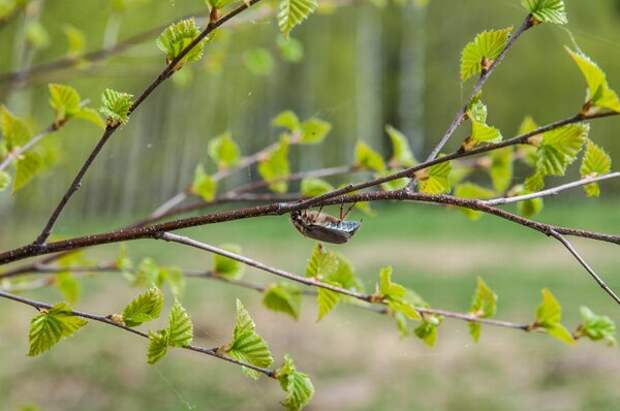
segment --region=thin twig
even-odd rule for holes
[[[612,172],[610,173],[595,177],[586,177],[582,179],[547,189],[532,193],[517,196],[496,198],[488,200],[481,200],[482,203],[486,205],[493,206],[508,204],[549,196],[556,195],[566,190],[579,187],[609,179],[620,177],[620,172]]]
[[[241,366],[254,370],[271,378],[275,378],[275,372],[272,370],[255,366],[223,355],[218,352],[218,348],[207,348],[191,345],[180,348],[201,353]],[[72,315],[113,326],[144,338],[149,339],[148,334],[114,321],[107,316],[103,316],[79,311],[73,310],[68,312]],[[0,290],[0,297],[31,306],[39,311],[45,309],[51,309],[53,306],[49,304],[11,294]]]
[[[606,283],[590,266],[569,241],[555,230],[551,229],[549,232],[550,235],[555,238],[566,247],[569,251],[586,270],[603,290],[614,299],[616,303],[620,304],[620,298]]]
[[[136,99],[129,111],[129,116],[143,103],[158,86],[171,77],[180,61],[196,46],[213,31],[237,15],[261,0],[248,0],[219,19],[215,21],[210,21],[206,28],[183,49],[165,68]],[[81,168],[47,222],[45,226],[33,244],[33,246],[40,246],[45,243],[51,232],[57,220],[72,196],[79,188],[83,178],[90,166],[113,133],[119,128],[120,124],[109,124],[99,141]]]

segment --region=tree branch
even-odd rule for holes
[[[268,369],[254,366],[254,365],[240,361],[234,359],[223,355],[219,353],[217,348],[206,348],[193,345],[189,345],[181,348],[188,350],[205,354],[236,365],[246,367],[253,370],[275,379],[275,371]],[[143,332],[116,322],[110,319],[109,316],[102,316],[79,311],[72,310],[69,314],[79,317],[91,320],[115,327],[144,338],[149,339],[149,335]],[[48,309],[52,308],[52,305],[34,300],[29,299],[11,294],[0,290],[0,298],[2,298],[28,305],[38,310]]]

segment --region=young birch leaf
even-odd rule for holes
[[[385,182],[381,184],[381,188],[386,191],[396,191],[404,188],[408,186],[410,179],[404,177]],[[388,176],[397,171],[395,170],[386,170],[384,171],[375,173],[375,178],[379,178]]]
[[[65,85],[52,83],[48,85],[50,96],[49,104],[53,108],[56,114],[56,122],[61,121],[73,116],[81,110],[80,101],[80,97],[77,91],[72,87]]]
[[[302,123],[301,128],[301,136],[300,140],[301,144],[318,144],[322,142],[330,131],[332,127],[330,123],[320,119],[316,118],[310,118]]]
[[[243,53],[243,62],[245,66],[253,75],[260,76],[267,76],[273,71],[275,64],[272,54],[268,49],[258,47],[248,50]]]
[[[6,149],[10,151],[27,143],[30,139],[32,135],[29,125],[25,120],[14,115],[4,106],[0,104],[0,131],[2,131],[3,140],[6,142]]]
[[[278,36],[276,42],[281,54],[282,58],[286,61],[292,63],[296,63],[300,62],[303,58],[304,50],[302,42],[292,37],[285,38],[284,36]]]
[[[391,280],[392,270],[392,266],[386,266],[381,269],[380,274],[380,278],[375,295],[379,298],[391,309],[393,314],[400,313],[413,320],[420,320],[421,318],[414,306],[408,299],[408,290],[400,284],[395,283]]]
[[[301,192],[304,197],[313,197],[321,195],[330,191],[334,190],[333,186],[327,182],[321,179],[315,178],[306,178],[302,180],[300,188]]]
[[[604,149],[588,140],[586,144],[586,148],[580,169],[580,174],[582,178],[599,176],[610,172],[611,168],[611,159],[608,153],[606,153]],[[588,197],[598,197],[600,194],[600,188],[598,183],[592,183],[582,187]]]
[[[162,292],[158,287],[153,287],[137,297],[128,304],[123,311],[122,315],[123,321],[128,327],[134,327],[155,319],[159,318],[164,304],[164,297]]]
[[[392,126],[390,125],[386,125],[385,129],[390,139],[392,146],[392,156],[388,163],[392,168],[401,167],[411,167],[417,164],[407,138],[404,134]]]
[[[82,327],[86,325],[87,321],[72,314],[69,306],[64,303],[59,303],[51,308],[44,310],[38,315],[31,320],[29,335],[29,356],[35,356],[47,351],[62,339],[72,336],[76,332]]]
[[[314,247],[310,258],[306,267],[306,277],[312,277],[321,279],[331,275],[331,274],[335,273],[338,268],[339,260],[336,254],[325,249],[320,243],[316,243]]]
[[[194,174],[194,178],[190,190],[194,194],[199,196],[206,202],[212,202],[215,198],[217,190],[217,181],[211,176],[207,174],[203,165],[199,163],[196,167]]]
[[[271,153],[267,159],[261,161],[258,166],[258,171],[262,178],[269,183],[270,190],[279,193],[285,193],[288,189],[288,184],[285,180],[290,174],[290,165],[288,160],[289,140],[287,137],[283,137],[280,141],[278,147]]]
[[[287,393],[287,397],[282,403],[287,410],[292,411],[300,411],[309,403],[313,396],[315,391],[314,387],[309,376],[296,370],[293,360],[287,353],[284,357],[284,364],[276,372],[276,376],[283,390]]]
[[[190,18],[172,24],[165,29],[156,40],[157,47],[166,54],[166,61],[168,64],[178,57],[185,48],[190,45],[194,39],[200,35],[200,31],[194,19]],[[210,37],[207,37],[192,48],[181,60],[177,65],[177,69],[183,67],[186,63],[198,61],[202,58],[204,46]]]
[[[521,215],[528,218],[538,214],[543,210],[544,204],[542,198],[534,198],[534,199],[522,201],[517,204],[517,212]]]
[[[605,340],[609,346],[614,346],[617,344],[615,336],[616,328],[614,321],[606,316],[598,315],[592,312],[588,307],[583,306],[579,308],[582,319],[582,322],[575,333],[579,337],[584,336],[593,341],[598,341]]]
[[[449,177],[451,170],[451,165],[449,161],[436,164],[426,169],[421,170],[415,173],[416,176],[419,182],[419,186],[420,192],[430,194],[441,194],[450,191],[450,184]]]
[[[79,111],[74,114],[75,118],[84,120],[96,125],[101,128],[105,128],[106,123],[95,109],[87,107],[82,107]]]
[[[56,275],[54,282],[56,286],[61,293],[64,300],[73,305],[78,301],[81,291],[80,284],[77,280],[75,276],[70,272],[61,272]]]
[[[488,69],[490,65],[499,55],[506,45],[513,27],[503,29],[483,32],[478,34],[475,39],[466,45],[462,52],[461,58],[460,71],[461,81],[465,81],[471,77],[481,73],[483,69]]]
[[[149,344],[147,354],[147,364],[154,364],[166,355],[168,349],[169,341],[169,334],[168,329],[165,329],[154,332],[152,331],[148,333],[149,339]]]
[[[568,166],[574,162],[578,154],[585,142],[589,132],[589,125],[585,124],[571,124],[560,128],[549,131],[543,134],[542,141],[537,151],[538,155],[537,171],[545,175],[551,175],[560,176],[564,175]]]
[[[193,325],[190,316],[177,300],[172,307],[169,314],[168,339],[168,345],[174,347],[185,347],[191,344],[193,337]]]
[[[562,25],[568,23],[564,2],[561,0],[522,0],[521,4],[527,9],[538,22],[550,23]]]
[[[513,168],[514,152],[513,147],[507,147],[493,151],[490,155],[491,161],[491,165],[489,169],[489,174],[495,191],[499,193],[504,193],[509,187],[513,177]]]
[[[568,344],[573,344],[575,341],[569,331],[561,324],[562,314],[562,308],[558,301],[548,289],[542,289],[543,300],[536,313],[535,326],[546,330],[549,335],[559,340]]]
[[[10,185],[11,181],[11,176],[7,173],[3,171],[0,171],[0,192],[4,191]]]
[[[325,317],[340,301],[340,294],[333,291],[322,288],[318,288],[317,292],[317,296],[318,314],[317,321],[319,321]],[[327,281],[325,281],[329,284],[339,286],[339,284],[334,283]]]
[[[240,156],[240,149],[236,142],[233,140],[230,132],[227,132],[212,139],[208,145],[208,151],[209,155],[218,166],[219,169],[225,169],[233,166],[238,163]]]
[[[303,22],[306,18],[316,10],[318,6],[318,0],[280,0],[279,11],[277,17],[280,30],[285,37],[288,37],[292,29]]]
[[[16,170],[13,183],[13,194],[25,186],[41,171],[43,166],[41,157],[36,151],[29,151],[22,154],[16,162]]]
[[[282,127],[287,129],[292,132],[300,131],[301,127],[301,124],[297,116],[294,112],[290,110],[286,110],[278,114],[272,121],[272,125],[278,127]]]
[[[567,51],[579,68],[583,75],[588,86],[587,100],[586,105],[590,104],[600,108],[606,108],[616,112],[620,112],[620,100],[615,91],[610,88],[606,78],[606,74],[601,70],[599,66],[583,53],[575,52],[566,47]]]
[[[227,257],[216,254],[213,254],[213,271],[219,276],[228,279],[239,279],[244,275],[245,265],[238,261]],[[240,246],[236,244],[225,244],[218,246],[227,251],[237,254],[241,254],[242,250]]]
[[[258,367],[267,367],[272,364],[273,358],[267,344],[264,339],[255,332],[255,325],[248,312],[242,304],[237,298],[237,313],[232,342],[224,348],[229,356],[237,360],[249,363]],[[254,379],[257,379],[259,375],[257,371],[243,367],[245,374]]]
[[[497,296],[479,276],[478,279],[477,286],[470,309],[471,314],[479,318],[489,318],[495,315],[497,306]],[[481,324],[476,322],[468,322],[470,333],[475,342],[479,341],[481,329]]]
[[[106,117],[107,124],[111,125],[126,124],[129,119],[130,110],[133,104],[133,95],[121,92],[111,89],[105,89],[102,95],[102,106],[99,111]]]
[[[264,292],[263,304],[270,309],[277,312],[281,312],[289,315],[297,320],[299,317],[301,306],[301,290],[297,285],[286,283],[271,284]]]
[[[186,285],[185,278],[181,269],[177,267],[167,266],[169,267],[160,267],[159,274],[159,279],[162,284],[167,283],[173,296],[176,298],[181,298],[184,293]]]
[[[84,52],[86,44],[85,36],[83,32],[75,27],[69,24],[64,24],[62,28],[66,38],[68,46],[67,55],[71,57],[76,57]]]
[[[381,172],[385,171],[386,167],[383,159],[380,154],[375,151],[369,146],[365,142],[358,141],[355,148],[355,166],[366,169],[373,170],[377,172]]]
[[[486,188],[470,182],[467,182],[456,186],[454,196],[461,198],[470,199],[479,199],[483,200],[492,198],[495,196],[495,192]],[[477,220],[482,216],[482,212],[462,207],[460,209],[466,216],[472,220]]]

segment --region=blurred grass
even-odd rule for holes
[[[438,346],[430,350],[415,339],[400,340],[392,320],[350,307],[339,307],[325,321],[316,324],[314,302],[305,300],[300,323],[262,308],[257,293],[208,281],[190,280],[184,301],[196,322],[196,342],[209,347],[227,342],[232,328],[235,296],[242,299],[255,318],[259,331],[270,343],[278,362],[286,351],[292,354],[300,368],[313,376],[318,394],[310,410],[571,410],[614,410],[620,398],[616,385],[620,364],[619,350],[585,342],[568,348],[542,335],[527,335],[511,330],[484,327],[481,343],[472,344],[463,323],[448,320],[441,326]],[[372,290],[379,266],[394,264],[396,280],[416,290],[436,307],[462,311],[468,308],[477,275],[482,276],[500,296],[498,318],[519,321],[531,321],[542,287],[549,287],[564,305],[566,324],[574,327],[581,303],[620,322],[617,309],[563,248],[543,236],[513,224],[486,216],[474,224],[457,211],[422,205],[402,206],[382,205],[376,217],[364,217],[363,226],[352,242],[337,249],[353,260],[368,289]],[[25,403],[38,403],[42,410],[266,410],[275,409],[282,396],[276,383],[264,380],[255,383],[246,379],[236,367],[175,349],[159,366],[145,365],[146,342],[107,327],[93,324],[39,359],[26,358],[27,322],[34,312],[22,306],[3,301],[0,319],[4,325],[0,346],[0,393],[5,409],[12,410]],[[188,229],[186,234],[211,243],[238,242],[246,255],[301,274],[312,244],[294,231],[285,217],[269,217]],[[613,201],[580,203],[551,200],[540,220],[615,233],[620,232],[620,217]],[[84,295],[77,308],[100,313],[118,312],[135,293],[120,276],[104,274],[83,279]],[[148,254],[164,265],[175,264],[188,268],[207,268],[211,257],[198,251],[153,241],[129,242],[128,249],[135,261]],[[615,247],[576,239],[575,244],[616,290],[620,288]],[[63,237],[94,231],[110,230],[119,224],[101,220],[62,222],[58,232]],[[88,255],[98,259],[114,258],[118,246],[105,246],[89,250]],[[0,238],[2,249],[24,242],[35,230],[22,227],[19,238]],[[245,276],[251,281],[268,282],[276,280],[264,273],[251,270]],[[60,298],[55,289],[28,294],[50,302]]]

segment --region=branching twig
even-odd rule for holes
[[[192,351],[198,352],[204,354],[241,366],[249,368],[265,375],[271,378],[275,378],[275,372],[272,370],[255,366],[223,355],[219,353],[217,348],[206,348],[193,345],[189,345],[181,348]],[[130,327],[124,325],[114,321],[107,316],[102,316],[79,311],[71,310],[70,314],[76,316],[113,326],[144,338],[149,339],[148,334]],[[24,304],[28,305],[38,310],[48,309],[52,308],[52,305],[34,300],[11,294],[0,290],[0,297]]]

